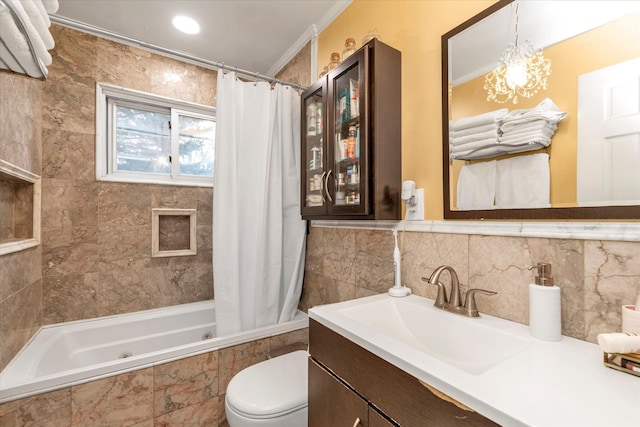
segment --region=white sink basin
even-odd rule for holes
[[[480,374],[526,348],[531,344],[531,339],[511,333],[506,330],[511,322],[485,315],[478,318],[469,318],[447,312],[433,306],[432,300],[416,296],[402,298],[391,298],[379,299],[350,306],[337,310],[339,314],[372,329],[377,333],[400,342],[471,374]]]

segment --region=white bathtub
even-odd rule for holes
[[[216,330],[214,300],[194,303],[113,316],[43,326],[0,374],[0,403],[95,380],[101,378],[151,366],[307,327],[309,317],[299,310],[293,321],[222,337],[216,337]]]

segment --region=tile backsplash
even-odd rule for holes
[[[640,290],[640,242],[633,242],[492,236],[419,232],[399,232],[399,239],[402,255],[402,282],[416,294],[435,299],[437,289],[422,281],[420,277],[428,277],[435,268],[444,264],[454,267],[464,290],[472,287],[498,291],[494,297],[478,296],[477,303],[481,312],[524,324],[528,324],[528,284],[534,282],[535,272],[528,269],[539,261],[552,264],[555,282],[562,290],[562,334],[580,339],[595,342],[598,333],[619,331],[621,324],[621,305],[633,303]],[[305,284],[301,305],[305,310],[315,305],[336,302],[387,291],[393,284],[393,237],[391,231],[338,228],[312,227],[307,242],[307,262],[305,268]],[[448,284],[446,273],[442,278]]]

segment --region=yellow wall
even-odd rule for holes
[[[495,1],[417,0],[387,1],[378,0],[353,0],[355,1],[318,36],[318,63],[320,69],[328,63],[331,52],[344,50],[344,39],[354,37],[359,48],[363,36],[372,28],[376,28],[383,41],[402,52],[402,178],[416,180],[416,187],[425,189],[425,220],[438,220],[443,218],[442,142],[441,121],[441,35],[493,4]],[[576,106],[553,98],[563,108],[575,110]],[[566,176],[575,176],[575,166],[564,169]],[[565,86],[564,82],[554,82],[552,73],[551,85]],[[576,58],[576,63],[582,62],[585,58]],[[524,101],[518,108],[526,108]],[[574,95],[571,104],[577,102]],[[632,40],[627,40],[627,44],[633,44]],[[572,119],[568,118],[566,123],[570,123]]]
[[[443,219],[442,198],[442,143],[441,120],[441,52],[440,45],[441,35],[491,5],[494,1],[392,1],[356,0],[319,35],[318,48],[318,63],[320,68],[327,64],[332,51],[343,51],[345,38],[354,37],[359,48],[362,39],[369,29],[376,28],[383,41],[402,52],[402,178],[415,180],[417,188],[425,188],[425,220]]]

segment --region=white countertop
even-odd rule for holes
[[[525,325],[481,314],[483,318],[500,321],[510,333],[531,339],[530,346],[480,374],[471,374],[396,340],[378,333],[372,328],[341,314],[340,310],[361,304],[391,298],[385,294],[370,297],[315,307],[309,310],[309,317],[417,378],[424,381],[501,425],[509,426],[584,427],[588,426],[617,427],[627,426],[640,427],[640,378],[603,366],[603,351],[595,344],[563,336],[559,342],[549,342],[532,338]],[[433,304],[433,300],[411,295],[418,303]]]

